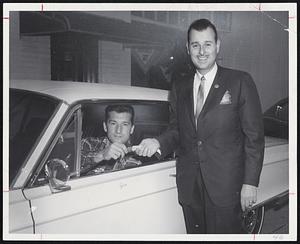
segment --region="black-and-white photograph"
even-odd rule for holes
[[[3,100],[3,231],[5,240],[64,240],[261,240],[296,240],[297,227],[296,184],[296,105],[297,101],[296,58],[297,20],[296,3],[210,4],[193,3],[137,4],[130,3],[93,4],[51,3],[13,4],[5,3],[3,15],[3,80],[4,93]]]

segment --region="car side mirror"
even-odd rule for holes
[[[56,193],[58,192],[70,190],[72,188],[68,185],[66,185],[66,183],[69,179],[70,177],[70,173],[69,168],[66,162],[60,159],[56,158],[55,158],[48,161],[45,166],[45,172],[48,179],[50,188],[52,193]]]

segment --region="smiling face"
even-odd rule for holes
[[[215,39],[215,34],[212,28],[209,27],[201,31],[198,31],[192,28],[189,34],[189,41],[187,44],[187,51],[190,56],[193,63],[198,71],[203,75],[207,74],[211,70],[215,63],[217,55],[219,52],[220,45],[220,41]]]
[[[107,121],[103,123],[104,130],[107,134],[108,139],[112,142],[112,143],[117,142],[124,144],[126,144],[134,130],[134,126],[131,121],[131,117],[132,115],[130,113],[124,112],[119,113],[114,111],[112,111],[107,114],[109,115]]]

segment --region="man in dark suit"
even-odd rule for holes
[[[262,114],[260,102],[256,87],[250,75],[245,72],[224,68],[216,64],[216,58],[220,47],[220,43],[215,26],[209,21],[204,18],[193,22],[189,27],[188,34],[187,50],[196,71],[174,82],[170,97],[172,111],[170,125],[167,131],[157,138],[149,138],[142,141],[137,153],[144,156],[152,156],[159,148],[163,156],[178,147],[178,160],[176,166],[176,178],[179,202],[182,206],[186,225],[187,233],[243,233],[240,214],[256,202],[258,184],[262,167],[264,152],[264,138]]]

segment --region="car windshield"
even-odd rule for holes
[[[59,100],[43,95],[22,90],[10,89],[9,100],[9,182],[11,184],[35,143],[59,104]]]

